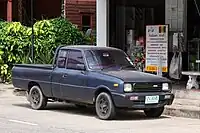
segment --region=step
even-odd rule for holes
[[[165,110],[163,114],[166,115],[179,117],[192,118],[196,119],[200,119],[200,107],[193,106],[189,106],[188,104],[188,106],[176,105],[172,105],[170,106],[165,106]]]
[[[200,90],[175,90],[177,89],[172,90],[173,94],[174,92],[175,98],[186,99],[200,100]]]
[[[173,102],[173,106],[174,105],[180,106],[178,105],[183,106],[191,106],[200,107],[200,100],[190,99],[185,99],[175,98]]]

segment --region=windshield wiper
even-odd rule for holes
[[[121,66],[121,71],[122,69],[131,68],[135,70],[134,66],[130,65],[124,65],[126,66]]]
[[[104,68],[103,66],[101,69],[102,70],[103,70],[111,68],[117,65],[114,64],[112,65],[110,65]]]

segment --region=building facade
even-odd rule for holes
[[[29,25],[31,24],[31,0],[0,0],[0,18],[6,21],[18,21],[22,23],[22,24]],[[59,1],[50,2],[47,0],[33,0],[33,11],[34,21],[48,18],[48,19],[52,18],[59,17],[61,13],[61,2]]]
[[[88,29],[95,29],[96,27],[96,1],[94,0],[66,0],[65,5],[65,15],[68,20],[79,27],[79,29],[80,29],[85,32]]]
[[[65,14],[66,18],[74,24],[78,26],[81,30],[85,31],[88,29],[95,29],[96,27],[96,1],[94,0],[63,0],[64,4]],[[7,21],[18,21],[24,24],[25,25],[30,25],[31,23],[31,0],[0,0],[0,18]],[[56,0],[52,2],[50,2],[47,0],[33,0],[34,20],[34,21],[38,20],[55,18],[61,16],[61,14],[62,0]]]
[[[0,18],[4,20],[11,21],[12,21],[13,14],[12,13],[12,0],[0,0]]]
[[[144,25],[147,24],[169,24],[169,30],[172,31],[180,31],[184,32],[184,35],[187,35],[187,1],[185,0],[150,0],[152,1],[146,0],[133,0],[135,1],[129,0],[98,0],[96,1],[97,5],[97,33],[98,31],[97,40],[97,45],[102,46],[107,46],[111,43],[109,41],[112,37],[112,33],[118,34],[120,34],[115,36],[120,36],[122,40],[119,40],[120,43],[125,43],[125,29],[129,27],[133,28],[134,30],[136,24],[134,24],[137,16],[143,15],[143,12],[139,15],[135,15],[133,12],[131,16],[129,14],[140,7],[141,10],[146,9],[154,9],[152,10],[148,10],[153,14],[151,18],[144,18],[146,19],[146,23],[143,21],[139,21],[144,23]],[[150,19],[154,19],[152,22],[148,21]],[[110,28],[114,26],[113,25],[117,28]],[[162,19],[158,20],[160,17]],[[139,10],[136,12],[140,12]],[[117,24],[113,24],[116,22]]]
[[[132,30],[132,39],[131,41],[135,43],[138,38],[145,38],[146,32],[146,25],[158,25],[169,24],[169,41],[168,45],[169,49],[169,57],[168,59],[170,64],[171,59],[173,55],[172,44],[173,32],[179,32],[183,33],[185,40],[183,44],[186,50],[187,50],[187,4],[189,0],[148,0],[96,0],[97,12],[97,38],[96,38],[98,46],[108,46],[117,47],[127,52],[128,47],[128,37],[127,33]],[[182,51],[184,60],[182,64],[186,65],[182,67],[187,70],[187,51],[186,51]]]

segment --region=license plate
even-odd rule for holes
[[[155,96],[146,96],[145,99],[145,104],[154,104],[159,102],[159,96],[157,95]]]

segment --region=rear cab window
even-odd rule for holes
[[[58,54],[57,61],[57,67],[60,68],[65,68],[66,64],[67,56],[67,50],[60,50]]]

